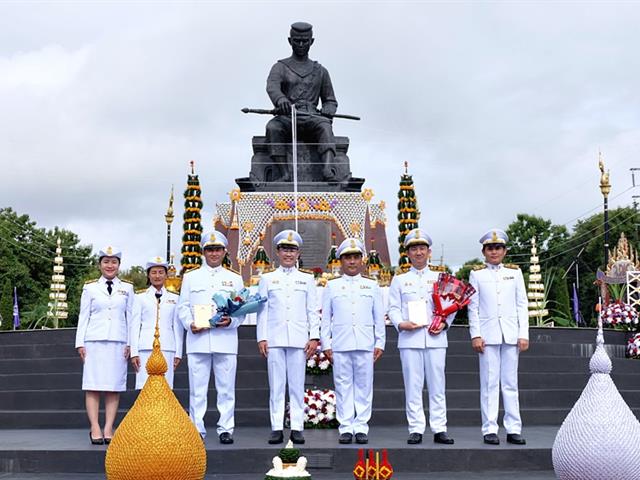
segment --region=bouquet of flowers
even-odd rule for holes
[[[314,354],[307,360],[306,367],[306,373],[312,375],[316,375],[327,374],[332,371],[332,367],[330,361],[324,353],[321,347],[321,343],[318,341],[318,345]]]
[[[434,308],[432,321],[428,329],[431,334],[436,334],[441,324],[446,321],[446,317],[469,304],[471,298],[476,291],[474,287],[463,281],[448,273],[440,273],[437,281],[434,285],[432,296]],[[448,306],[443,308],[443,300],[451,303]]]
[[[334,391],[329,389],[307,389],[305,392],[305,405],[304,428],[337,428],[338,424],[335,414],[336,408],[336,399]]]
[[[622,300],[617,300],[617,301],[610,303],[603,308],[601,312],[601,316],[603,323],[612,326],[621,325],[630,330],[634,329],[638,324],[638,314],[632,306],[621,301]]]
[[[252,295],[248,288],[244,288],[237,293],[229,294],[225,292],[218,292],[213,295],[212,299],[217,308],[216,314],[211,318],[210,323],[213,328],[217,327],[222,318],[226,316],[235,317],[239,317],[244,315],[258,312],[262,307],[267,298],[263,297],[256,293]]]
[[[636,334],[629,338],[626,349],[626,357],[631,358],[640,359],[640,333],[636,333]]]

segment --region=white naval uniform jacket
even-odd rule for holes
[[[321,342],[323,350],[331,349],[336,352],[343,352],[360,350],[371,351],[375,348],[385,349],[385,332],[384,313],[381,293],[376,281],[358,275],[352,276],[344,275],[328,282],[323,297],[321,333]]]
[[[433,270],[428,266],[419,271],[413,267],[406,273],[394,276],[389,289],[389,303],[388,314],[389,318],[398,331],[398,348],[446,348],[448,344],[446,329],[436,335],[429,334],[428,327],[408,331],[404,330],[400,331],[398,326],[401,322],[409,320],[408,301],[425,301],[427,305],[427,313],[429,324],[433,316],[433,301],[432,297],[433,287],[438,278],[440,272]],[[455,312],[446,318],[447,328],[451,325],[455,317]],[[443,307],[448,306],[449,302],[443,302]]]
[[[206,263],[199,268],[188,272],[183,277],[178,307],[178,316],[186,331],[186,353],[216,353],[237,354],[238,346],[237,329],[244,320],[244,316],[236,318],[232,317],[230,325],[226,327],[215,328],[195,334],[191,330],[191,325],[194,320],[192,309],[194,305],[213,305],[213,294],[217,292],[226,292],[231,295],[239,292],[245,287],[241,276],[221,266],[215,268],[209,267]]]
[[[256,331],[258,342],[266,340],[269,347],[283,347],[304,348],[310,339],[320,339],[316,284],[313,275],[302,272],[295,268],[285,269],[281,267],[273,271],[262,275],[258,289],[260,295],[267,298],[266,305],[258,312]]]
[[[99,279],[85,283],[82,293],[75,346],[76,348],[83,347],[86,341],[115,341],[129,344],[129,325],[131,321],[134,298],[133,284],[121,280],[115,276],[113,280],[111,296],[109,295],[105,278],[101,276]]]
[[[157,291],[155,287],[151,286],[149,288],[135,295],[130,334],[131,357],[139,356],[139,350],[152,350],[155,331],[158,303],[155,295]],[[175,352],[175,357],[181,358],[182,354],[184,334],[184,328],[177,315],[177,310],[179,295],[168,291],[163,287],[161,291],[159,323],[160,343],[162,350]]]
[[[471,338],[482,337],[486,344],[517,344],[518,338],[529,339],[528,333],[529,323],[527,294],[522,274],[518,267],[506,267],[502,264],[495,266],[488,264],[484,268],[471,271],[469,282],[478,292],[472,297],[468,307],[469,327]]]

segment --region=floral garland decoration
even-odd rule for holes
[[[629,330],[634,330],[639,324],[638,314],[632,306],[621,301],[622,300],[617,300],[617,301],[610,303],[604,307],[601,314],[603,323],[608,325],[615,326],[621,325],[622,326]]]
[[[304,428],[338,428],[338,423],[336,416],[336,402],[335,391],[328,389],[307,389],[305,392],[305,405]]]
[[[626,349],[626,354],[627,358],[640,359],[640,333],[636,333],[636,334],[629,338]]]

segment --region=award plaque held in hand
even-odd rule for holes
[[[422,300],[407,301],[408,316],[409,321],[413,323],[418,325],[425,326],[429,323],[428,316],[427,305],[426,301]]]
[[[216,312],[216,310],[214,306],[210,304],[199,304],[193,306],[193,311],[194,323],[197,328],[201,329],[205,328],[207,329],[211,328],[210,320]]]

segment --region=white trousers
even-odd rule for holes
[[[267,360],[270,395],[269,403],[271,427],[273,431],[283,430],[285,409],[285,390],[288,384],[290,404],[290,417],[292,430],[302,431],[304,424],[304,408],[306,356],[303,348],[276,347],[269,347]]]
[[[519,353],[516,345],[503,344],[499,345],[486,345],[483,353],[479,355],[480,385],[482,421],[482,435],[498,433],[499,394],[501,389],[505,413],[503,423],[505,430],[510,434],[520,434],[522,426],[519,408],[518,387],[518,365]]]
[[[146,369],[146,364],[153,350],[139,350],[140,368],[136,375],[135,389],[138,390],[142,389],[148,377]],[[174,369],[174,365],[175,351],[168,351],[162,350],[162,354],[163,354],[167,363],[167,371],[165,374],[165,378],[171,389],[173,389]]]
[[[368,422],[371,416],[373,395],[373,351],[359,351],[337,352],[333,351],[333,374],[336,397],[336,416],[339,423],[339,433],[363,433],[368,434]]]
[[[219,435],[224,432],[233,433],[234,427],[235,385],[237,362],[237,355],[220,353],[189,353],[188,358],[190,395],[189,410],[190,417],[200,434],[205,438],[206,432],[204,421],[204,416],[207,410],[207,396],[211,370],[213,366],[215,380],[215,387],[217,395],[217,409],[220,416],[218,422],[217,434]]]
[[[423,434],[426,427],[422,395],[426,376],[429,401],[429,424],[433,433],[447,432],[445,385],[445,374],[446,348],[402,348],[400,352],[405,390],[406,404],[406,410],[409,432]]]

